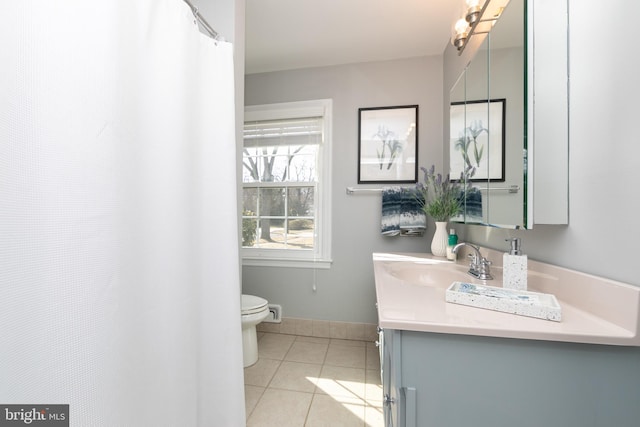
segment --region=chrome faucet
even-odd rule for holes
[[[466,246],[470,247],[474,252],[468,256],[471,260],[470,265],[468,272],[470,275],[481,280],[492,280],[493,278],[490,272],[490,268],[491,262],[481,255],[478,247],[469,243],[463,242],[454,246],[452,250],[453,253],[457,253],[457,252],[461,247]]]

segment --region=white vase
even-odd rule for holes
[[[431,244],[431,253],[435,256],[445,257],[448,244],[448,237],[447,224],[449,224],[445,221],[443,222],[436,222],[436,228]]]

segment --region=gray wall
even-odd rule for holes
[[[634,34],[624,34],[624,28],[635,28],[634,19],[640,12],[640,3],[619,0],[607,2],[569,0],[570,19],[570,52],[569,57],[570,75],[569,200],[569,226],[534,225],[533,230],[509,231],[468,225],[463,231],[465,239],[498,249],[505,248],[504,238],[520,236],[523,240],[523,251],[535,259],[640,286],[640,276],[635,265],[636,244],[640,235],[635,224],[635,214],[640,212],[640,198],[635,177],[640,157],[637,128],[640,110],[637,106],[640,89],[636,67],[632,63],[633,53],[619,41]]]
[[[381,237],[380,232],[381,195],[373,193],[346,195],[346,186],[357,186],[358,108],[415,104],[419,104],[419,165],[435,164],[441,169],[442,157],[442,57],[426,57],[412,59],[258,74],[245,76],[245,104],[250,105],[327,98],[333,98],[332,218],[333,222],[332,253],[333,263],[329,270],[262,267],[243,267],[243,292],[258,295],[283,306],[284,317],[353,322],[377,323],[372,258],[372,252],[427,252],[435,225],[430,223],[425,237]],[[382,185],[360,185],[366,188],[380,188]],[[316,293],[311,288],[315,279],[317,287]]]

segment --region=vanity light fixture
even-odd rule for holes
[[[508,2],[508,0],[466,0],[466,12],[463,18],[458,19],[454,26],[455,34],[452,39],[452,44],[457,48],[459,56],[462,53],[467,43],[472,36],[478,34],[485,34],[489,32],[490,28],[481,31],[477,28],[480,23],[489,22],[493,25],[500,15],[502,11]],[[484,16],[487,9],[495,10],[488,18]]]

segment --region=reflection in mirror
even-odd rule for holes
[[[465,73],[463,72],[458,79],[454,85],[450,92],[450,99],[451,103],[464,103],[465,97]]]
[[[466,190],[461,217],[453,219],[469,223],[486,223],[490,201],[481,189],[486,188],[487,178],[489,174],[489,164],[487,160],[490,153],[489,140],[489,113],[488,45],[486,38],[473,60],[467,67],[464,73],[465,91],[464,101],[452,102],[450,108],[450,167],[452,178],[464,180]],[[477,185],[469,185],[474,180]],[[476,182],[480,178],[485,182]]]
[[[462,214],[453,221],[510,228],[526,227],[526,173],[525,118],[524,0],[511,0],[467,67],[450,92],[450,165],[452,178],[458,178],[462,170],[468,172],[464,177],[471,181]]]
[[[507,100],[507,113],[504,118],[505,144],[504,156],[505,162],[504,181],[499,183],[489,182],[489,189],[491,204],[487,222],[503,226],[526,226],[525,192],[526,154],[525,121],[525,105],[524,18],[524,0],[512,0],[504,11],[488,36],[489,46],[489,78],[490,98],[495,99],[503,98]],[[490,122],[490,132],[498,132],[500,123]],[[511,192],[507,190],[491,189],[496,188],[520,188],[519,192]]]

